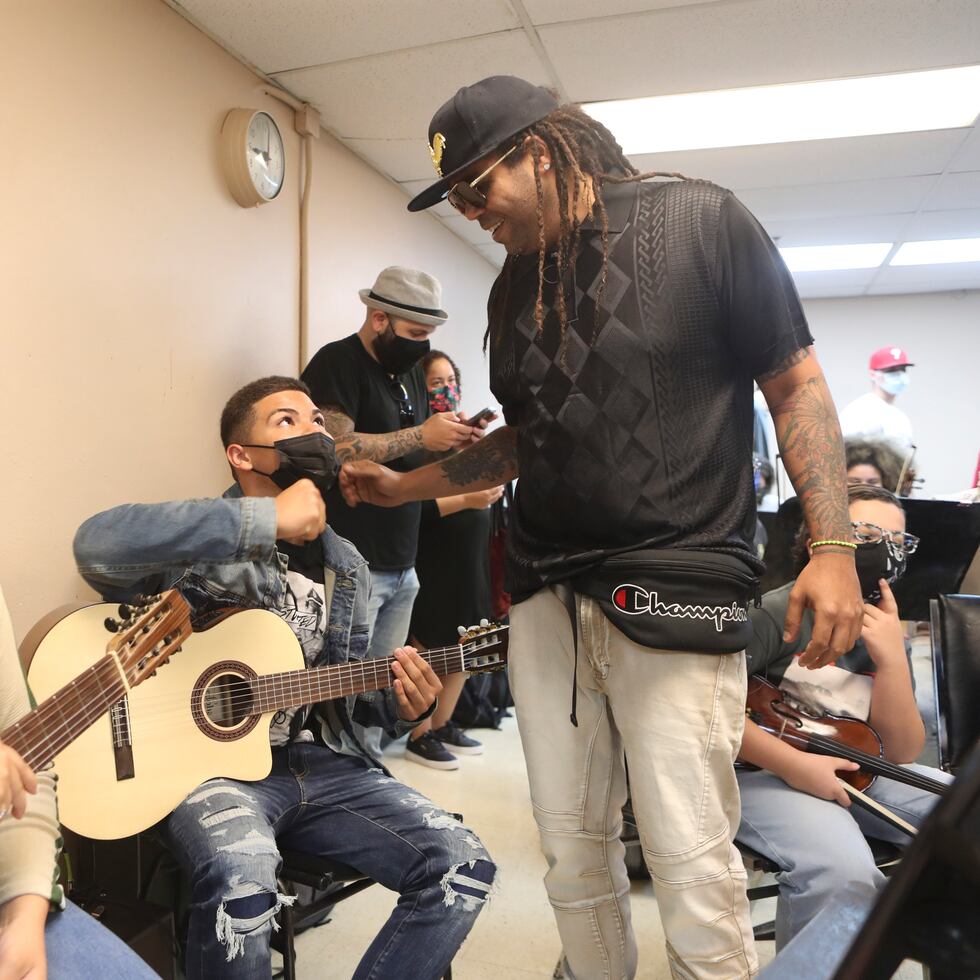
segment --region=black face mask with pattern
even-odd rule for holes
[[[858,543],[855,554],[855,563],[863,598],[867,602],[874,603],[881,599],[879,581],[884,578],[889,585],[893,584],[905,573],[907,561],[905,553],[900,551],[883,539],[875,543]]]
[[[337,460],[334,440],[324,432],[315,432],[278,440],[272,445],[245,444],[246,448],[264,448],[276,451],[280,461],[277,469],[271,472],[264,472],[253,467],[254,472],[269,478],[282,489],[287,489],[302,478],[310,479],[317,487],[324,498],[329,490],[334,486],[340,466]]]

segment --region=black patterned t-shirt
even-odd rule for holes
[[[579,258],[563,282],[570,323],[562,355],[553,264],[545,267],[545,328],[539,336],[533,315],[538,283],[536,254],[508,260],[491,293],[491,389],[518,435],[519,480],[509,536],[509,587],[518,602],[548,583],[568,578],[614,552],[646,547],[715,550],[739,556],[752,568],[761,568],[752,547],[756,517],[752,462],[753,380],[813,342],[792,280],[769,236],[730,192],[704,181],[607,185],[603,193],[609,218],[609,258],[598,332],[593,316],[602,263],[602,242],[597,222],[584,222]]]

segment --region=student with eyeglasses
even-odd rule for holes
[[[453,450],[472,443],[483,430],[463,424],[457,412],[431,414],[421,359],[429,350],[429,337],[449,316],[441,307],[441,284],[425,272],[395,265],[381,271],[372,287],[358,291],[368,311],[358,332],[325,346],[316,353],[301,376],[324,415],[326,430],[335,436],[337,461],[374,460],[402,473],[412,470],[428,460],[427,453]],[[348,507],[336,489],[327,494],[328,523],[335,532],[353,543],[370,564],[371,584],[368,613],[371,657],[389,656],[391,650],[404,644],[408,634],[412,607],[419,588],[415,565],[421,505],[414,501],[393,509]],[[380,753],[380,730],[374,731],[371,750]]]
[[[909,655],[891,585],[904,573],[908,559],[917,549],[918,539],[905,531],[905,516],[899,499],[881,486],[854,483],[847,488],[857,567],[866,606],[860,640],[837,663],[806,671],[798,662],[813,629],[812,613],[805,612],[799,635],[792,643],[783,641],[782,628],[792,582],[763,596],[761,609],[750,609],[754,635],[747,649],[748,671],[770,681],[807,710],[868,721],[882,739],[886,761],[945,784],[952,778],[941,770],[914,764],[925,743],[924,726],[916,705]],[[838,772],[857,770],[857,764],[842,757],[813,754],[793,747],[747,719],[739,760],[760,767],[757,771],[737,770],[743,812],[736,838],[780,866],[775,942],[780,949],[846,887],[870,896],[885,883],[864,835],[904,845],[911,838],[852,802],[838,779]],[[932,793],[880,776],[864,793],[917,828],[939,798]],[[810,558],[809,538],[804,526],[797,540],[796,555],[801,570]]]

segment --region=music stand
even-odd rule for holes
[[[906,574],[893,587],[901,618],[905,620],[929,620],[929,600],[941,595],[957,593],[980,544],[980,503],[960,503],[948,501],[908,498],[901,500],[906,512],[907,531],[921,538],[919,547],[908,563]]]
[[[921,826],[916,840],[908,847],[835,974],[833,980],[888,980],[905,958],[916,960],[929,968],[932,980],[963,980],[980,977],[980,741],[973,748],[953,784]]]

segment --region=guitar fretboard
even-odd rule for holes
[[[392,671],[393,657],[354,661],[344,664],[260,676],[249,682],[254,694],[253,708],[259,712],[277,711],[389,687],[393,684],[395,677]],[[444,676],[465,670],[465,659],[462,644],[448,647],[432,648],[419,654],[431,665],[437,675]]]
[[[124,696],[126,689],[113,656],[107,655],[48,698],[33,711],[0,733],[0,740],[17,751],[32,770],[36,771],[49,763],[60,752],[100,717],[110,705]]]

